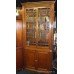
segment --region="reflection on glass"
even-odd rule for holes
[[[34,9],[26,9],[26,19],[27,17],[26,24],[26,34],[27,38],[26,36],[27,42],[26,41],[28,47],[30,45],[35,45],[36,44],[36,40],[35,36],[36,32],[35,28],[36,26],[36,10]]]
[[[43,46],[47,46],[48,44],[48,36],[47,38],[49,31],[49,25],[50,27],[49,20],[49,8],[39,8],[38,11],[39,11],[38,14],[38,28],[39,36],[38,34],[39,40],[38,41],[38,45]]]
[[[26,9],[26,37],[27,41],[26,42],[27,46],[34,45],[44,46],[48,46],[48,42],[49,30],[50,23],[49,18],[49,10],[51,9],[47,8],[38,8],[38,12],[36,9]],[[38,28],[35,27],[39,26],[38,27]],[[37,22],[38,20],[38,24]],[[38,34],[38,35],[37,36],[37,34]]]

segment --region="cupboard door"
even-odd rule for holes
[[[52,65],[52,58],[48,52],[40,51],[38,51],[38,70],[45,71],[49,71],[51,69]]]
[[[26,45],[28,46],[32,45],[36,45],[36,9],[32,9],[34,8],[30,9],[26,9]]]
[[[35,51],[33,50],[25,49],[25,59],[27,60],[24,60],[25,66],[27,70],[27,68],[30,69],[35,69],[35,59],[34,61],[35,57]]]
[[[49,13],[50,9],[48,8],[38,8],[38,45],[41,46],[48,46],[49,44],[48,40],[49,42],[49,32],[50,27],[50,23],[49,19],[50,21]]]
[[[17,47],[16,50],[16,69],[19,70],[23,68],[23,59],[22,52],[22,48]]]

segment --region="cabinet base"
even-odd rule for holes
[[[36,72],[40,74],[52,74],[52,71],[46,71],[38,70],[26,68],[23,70],[26,70]]]

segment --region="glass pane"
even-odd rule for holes
[[[26,19],[27,17],[26,24],[26,35],[27,43],[26,41],[27,46],[31,45],[35,45],[36,43],[36,29],[35,31],[36,25],[36,10],[34,9],[26,9]]]
[[[49,8],[39,8],[38,11],[38,33],[39,31],[38,35],[39,33],[38,38],[38,45],[43,46],[48,46],[48,41],[49,29],[50,24],[49,17]]]

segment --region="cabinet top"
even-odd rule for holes
[[[37,2],[30,2],[22,3],[21,2],[22,6],[29,7],[36,7],[43,6],[47,6],[47,7],[55,3],[55,1],[41,1]]]

